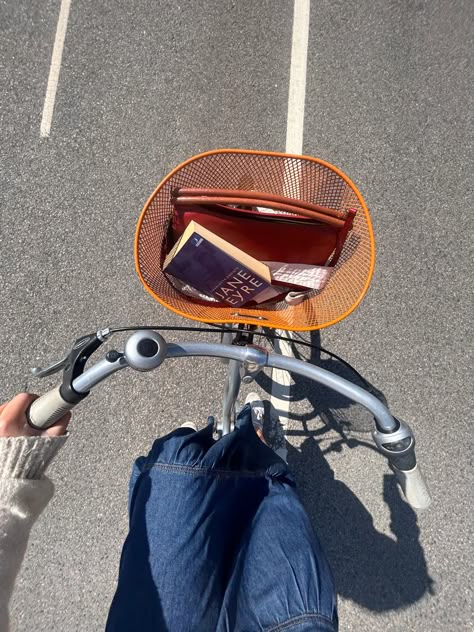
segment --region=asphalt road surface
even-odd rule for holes
[[[298,381],[293,388],[288,453],[303,499],[329,555],[339,593],[341,631],[461,631],[473,629],[472,444],[473,359],[472,346],[473,251],[472,244],[472,73],[473,5],[466,0],[344,1],[313,0],[311,4],[303,152],[339,165],[359,187],[371,210],[377,243],[377,267],[371,289],[356,313],[320,335],[322,344],[349,360],[384,394],[394,414],[412,424],[417,436],[418,456],[435,500],[430,510],[417,516],[401,499],[385,461],[372,449],[363,413],[348,402]],[[293,2],[281,0],[197,0],[193,2],[72,0],[50,134],[40,138],[40,127],[60,4],[59,0],[1,0],[0,5],[0,63],[1,183],[0,392],[3,400],[23,389],[44,391],[55,382],[38,383],[29,377],[29,367],[60,358],[75,337],[101,326],[145,323],[186,324],[157,305],[142,287],[133,269],[133,238],[136,220],[148,195],[171,168],[198,152],[223,146],[285,151],[292,29]],[[184,418],[205,422],[207,414],[219,412],[224,365],[211,361],[171,361],[159,372],[141,377],[123,373],[102,386],[76,411],[71,437],[51,469],[57,493],[33,531],[12,606],[14,632],[102,630],[115,586],[121,545],[127,532],[126,485],[133,458],[147,450],[153,438],[174,428]],[[341,372],[341,366],[321,355],[321,366]],[[263,396],[268,400],[268,380],[260,380]]]

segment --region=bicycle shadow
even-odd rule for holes
[[[419,530],[415,512],[402,499],[393,475],[385,474],[383,478],[383,498],[390,511],[390,530],[394,538],[381,533],[375,528],[372,516],[363,504],[344,482],[337,480],[316,439],[310,435],[303,443],[300,450],[288,445],[288,463],[296,478],[301,499],[326,552],[332,569],[338,594],[359,604],[372,611],[381,612],[406,607],[418,601],[427,593],[434,594],[434,583],[429,575],[423,549],[419,541]]]
[[[321,385],[315,386],[314,382],[298,375],[292,375],[293,383],[290,394],[285,386],[275,385],[270,376],[262,372],[257,376],[256,381],[261,388],[269,394],[273,391],[277,397],[284,400],[289,399],[292,403],[305,401],[310,404],[310,408],[307,412],[299,414],[293,410],[290,411],[290,419],[304,423],[319,416],[326,426],[339,432],[350,431],[369,433],[373,430],[373,417],[365,408],[339,393]],[[316,365],[349,381],[363,388],[368,385],[373,394],[387,405],[387,400],[382,392],[363,378],[359,378],[350,368],[333,358],[321,358],[321,353],[315,348],[308,349],[308,354],[301,353],[301,348],[294,347],[295,357]],[[311,332],[311,343],[317,346],[321,345],[319,331]],[[273,408],[270,412],[271,416],[278,417],[280,410]]]
[[[383,497],[390,513],[390,536],[379,532],[375,527],[372,515],[345,483],[337,479],[325,457],[328,452],[340,452],[357,447],[376,450],[369,440],[347,436],[347,431],[368,432],[373,426],[372,416],[364,408],[341,395],[298,376],[293,376],[294,384],[291,390],[290,402],[306,400],[310,403],[310,412],[299,414],[291,413],[292,426],[299,420],[303,428],[287,431],[287,437],[300,436],[305,438],[299,450],[286,441],[289,466],[295,474],[301,499],[326,552],[332,569],[338,594],[357,603],[374,612],[381,612],[406,607],[420,600],[426,593],[434,594],[434,583],[429,574],[423,548],[420,544],[416,513],[402,498],[393,475],[385,474],[383,478]],[[363,382],[339,361],[322,359],[313,349],[309,361],[340,375],[361,386]],[[331,429],[339,435],[324,451],[319,443]],[[313,431],[308,430],[306,422],[318,416],[323,420],[325,426]],[[314,331],[311,340],[314,345],[320,345],[319,333]],[[377,396],[386,403],[383,393],[370,385]],[[262,387],[270,386],[263,380]]]

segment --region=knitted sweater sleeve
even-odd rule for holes
[[[67,439],[67,435],[59,437],[32,437],[0,438],[0,630],[9,630],[8,605],[13,591],[14,583],[19,571],[26,549],[31,528],[54,494],[54,487],[51,481],[44,477],[44,473],[51,461]]]

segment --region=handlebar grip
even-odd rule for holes
[[[430,505],[432,500],[424,478],[420,470],[418,465],[409,470],[401,470],[392,465],[390,466],[393,471],[408,503],[413,509],[420,510],[427,509]]]
[[[52,426],[64,416],[68,411],[72,409],[75,405],[64,400],[60,393],[60,387],[57,387],[43,395],[32,403],[26,414],[28,423],[32,427],[39,430],[44,430]]]

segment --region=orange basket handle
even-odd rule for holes
[[[345,226],[348,217],[348,213],[303,201],[263,192],[222,189],[175,188],[172,192],[171,200],[175,204],[197,205],[204,204],[235,204],[256,207],[263,207],[308,217],[341,229]]]

